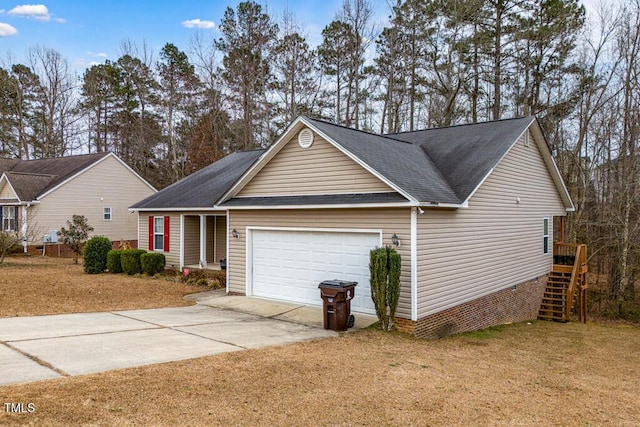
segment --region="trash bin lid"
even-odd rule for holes
[[[337,287],[342,288],[350,286],[355,286],[359,283],[358,282],[352,281],[347,281],[335,279],[333,280],[326,280],[320,283],[318,287]]]

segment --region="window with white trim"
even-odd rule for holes
[[[549,252],[549,218],[544,218],[543,221],[543,254],[548,254]]]
[[[154,217],[154,247],[153,245],[154,250],[158,250],[163,251],[164,249],[164,217]]]
[[[103,220],[108,221],[112,220],[112,216],[111,207],[104,207],[103,210]]]
[[[17,220],[17,215],[18,207],[14,206],[4,206],[0,208],[0,230],[7,231],[18,231]]]

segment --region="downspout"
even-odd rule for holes
[[[23,252],[27,254],[28,244],[28,240],[27,236],[28,228],[27,214],[29,209],[31,205],[30,203],[26,203],[28,204],[22,206],[22,219],[21,230],[22,236]]]
[[[418,272],[418,268],[417,257],[418,259],[417,241],[418,219],[417,221],[418,212],[418,208],[412,206],[411,210],[410,225],[411,240],[410,238],[410,267],[411,275],[410,273],[411,281],[411,320],[415,322],[418,320],[418,308],[417,310],[418,302],[417,300],[418,296],[418,282],[417,278]]]

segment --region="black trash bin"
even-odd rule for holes
[[[350,313],[350,301],[353,299],[355,292],[354,288],[357,286],[357,282],[353,282],[340,280],[327,280],[322,282],[318,285],[323,303],[323,324],[325,329],[330,329],[338,331],[344,331],[353,326],[353,317]]]

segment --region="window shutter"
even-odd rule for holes
[[[164,249],[163,247],[164,252],[169,252],[169,235],[170,217],[165,215],[164,220]]]
[[[148,220],[148,248],[151,252],[152,251],[154,250],[154,217],[149,215]]]
[[[17,232],[19,228],[18,226],[18,222],[19,208],[20,207],[16,206],[14,212],[14,230],[12,230]]]
[[[3,224],[3,218],[4,220],[3,213],[3,208],[4,207],[0,206],[0,230],[3,230],[4,225]]]

